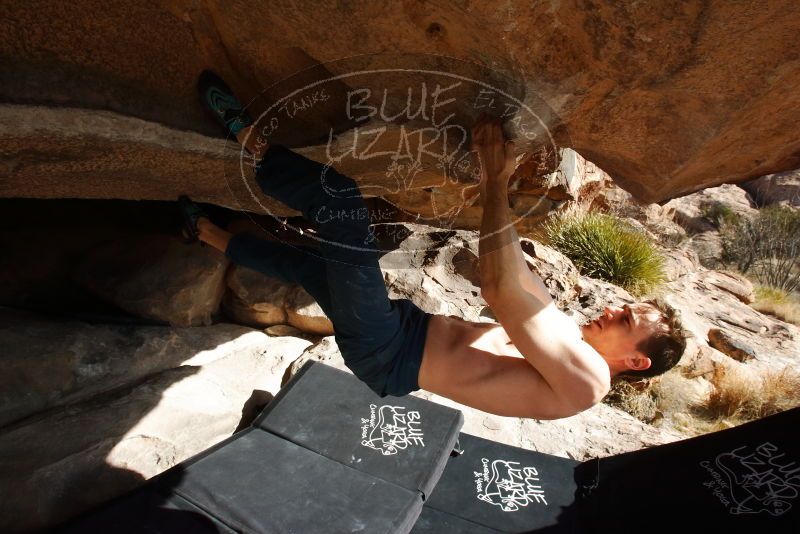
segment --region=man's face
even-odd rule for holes
[[[655,333],[662,318],[660,312],[652,306],[647,304],[635,304],[630,306],[626,305],[621,308],[607,307],[599,317],[586,325],[582,329],[584,340],[592,346],[607,362],[613,375],[628,370],[643,370],[649,368],[651,364],[650,359],[636,348],[640,343]]]

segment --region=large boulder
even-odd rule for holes
[[[162,235],[119,235],[87,252],[75,275],[86,289],[133,315],[167,322],[175,326],[192,326],[212,324],[212,315],[218,310],[225,289],[224,276],[229,262],[225,255],[209,246],[187,246],[174,236]]]
[[[0,364],[6,372],[0,374],[0,427],[58,405],[81,401],[106,391],[132,384],[151,374],[180,365],[202,352],[204,358],[213,358],[217,347],[227,346],[226,350],[238,350],[239,342],[251,330],[238,325],[220,324],[205,328],[169,328],[158,326],[92,324],[75,320],[53,318],[0,307]]]
[[[470,5],[402,2],[314,9],[303,3],[266,4],[253,0],[201,3],[184,0],[148,4],[81,0],[48,7],[47,18],[30,1],[6,1],[0,31],[4,62],[0,80],[0,97],[5,103],[0,120],[0,148],[8,172],[0,192],[4,196],[173,199],[179,191],[220,204],[259,209],[240,181],[239,157],[222,153],[221,144],[180,135],[181,130],[219,136],[217,125],[203,113],[193,89],[199,72],[210,67],[221,74],[257,116],[275,102],[285,104],[280,116],[292,123],[275,138],[296,147],[316,146],[350,126],[342,105],[350,90],[370,90],[377,105],[386,88],[385,118],[402,111],[411,87],[418,96],[424,80],[432,96],[437,72],[454,70],[466,80],[476,78],[490,87],[467,83],[453,90],[454,124],[464,127],[483,109],[507,115],[511,124],[530,108],[557,143],[572,148],[604,169],[623,187],[645,201],[658,201],[724,182],[735,182],[798,167],[794,127],[800,114],[799,73],[795,51],[800,8],[792,1],[734,3],[672,0],[657,3],[504,2],[494,0]],[[354,70],[374,72],[399,65],[418,71],[348,78]],[[281,102],[293,91],[323,79],[332,79],[324,86]],[[381,175],[379,164],[363,159],[364,175]],[[444,205],[462,202],[445,183]],[[522,104],[508,110],[498,99],[502,93]],[[435,199],[439,191],[427,184],[428,199]]]
[[[75,321],[62,323],[41,317],[19,315],[14,319],[4,316],[3,349],[0,360],[4,368],[1,391],[4,422],[14,419],[14,423],[0,426],[0,487],[14,489],[4,493],[0,509],[0,528],[3,532],[42,529],[141,485],[143,481],[208,448],[247,425],[278,391],[285,370],[311,343],[298,337],[275,337],[241,326],[220,324],[203,328],[91,325]]]
[[[469,321],[497,322],[480,292],[480,274],[478,258],[478,232],[465,230],[443,230],[425,225],[409,223],[391,223],[373,226],[383,253],[380,263],[391,298],[408,298],[428,313],[456,316]],[[574,264],[565,256],[552,248],[530,238],[521,238],[521,248],[528,267],[542,279],[556,303],[578,322],[582,323],[601,312],[605,306],[631,303],[635,300],[628,292],[610,283],[581,276]]]
[[[697,254],[702,265],[712,268],[720,266],[723,253],[723,247],[720,229],[725,224],[730,224],[743,217],[753,217],[757,212],[756,204],[748,193],[740,187],[729,185],[716,186],[689,195],[671,200],[663,206],[664,211],[678,225],[683,228],[689,237],[688,244]]]
[[[287,315],[285,309],[286,296],[291,290],[293,286],[285,281],[265,275],[257,271],[238,265],[231,265],[226,276],[227,289],[223,302],[223,308],[229,317],[235,321],[244,324],[261,327],[287,323]]]
[[[322,309],[310,295],[300,285],[269,276],[239,265],[234,265],[229,270],[227,277],[228,290],[224,298],[223,306],[228,316],[238,322],[252,326],[265,327],[276,325],[290,325],[305,333],[316,335],[333,335],[333,325]]]
[[[319,305],[309,293],[302,286],[295,286],[287,295],[285,303],[285,308],[288,324],[295,327],[304,332],[312,334],[323,335],[332,335],[334,332],[333,324]]]
[[[664,289],[665,300],[680,310],[684,326],[694,337],[699,346],[712,346],[740,360],[750,360],[747,365],[751,371],[764,370],[773,370],[797,366],[800,355],[800,331],[797,327],[756,311],[747,304],[753,299],[752,284],[741,276],[731,273],[698,268],[667,283]]]
[[[800,168],[795,170],[763,176],[740,184],[740,186],[745,190],[755,199],[759,206],[767,206],[775,204],[781,204],[800,208]]]
[[[671,200],[664,206],[676,221],[689,232],[698,233],[713,231],[717,228],[714,218],[729,214],[740,217],[752,217],[757,211],[756,205],[750,195],[740,187],[729,185],[723,185],[718,187],[710,188],[682,197]]]

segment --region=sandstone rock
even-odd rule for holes
[[[0,197],[162,200],[173,201],[187,192],[196,202],[209,202],[235,209],[243,208],[263,212],[265,208],[276,215],[297,215],[295,211],[264,195],[256,202],[248,192],[248,187],[254,187],[251,167],[240,167],[240,149],[232,143],[191,132],[176,130],[163,126],[162,121],[150,122],[105,111],[22,106],[0,106],[0,143],[3,147],[3,161],[14,181],[5,180],[0,189]],[[203,110],[193,99],[192,112]]]
[[[672,220],[672,209],[653,203],[648,204],[638,200],[614,183],[613,179],[595,164],[584,159],[580,154],[575,154],[576,168],[582,171],[579,179],[575,181],[578,190],[574,196],[574,202],[568,205],[587,211],[598,211],[611,214],[624,219],[630,224],[643,231],[666,248],[673,248],[685,238],[685,231]]]
[[[722,220],[712,220],[716,211],[721,218],[725,212],[740,217],[751,217],[758,212],[750,196],[741,188],[730,185],[722,185],[669,201],[664,207],[665,211],[690,235],[689,246],[698,254],[701,264],[709,268],[720,268],[723,249],[719,229]]]
[[[757,212],[756,207],[748,193],[739,187],[731,185],[722,185],[722,186],[710,188],[682,197],[671,200],[663,207],[673,212],[674,220],[691,233],[699,233],[717,230],[715,225],[705,216],[709,208],[716,203],[726,208],[735,215],[751,217]]]
[[[84,400],[108,390],[133,384],[151,374],[184,364],[192,360],[212,361],[232,350],[237,350],[252,337],[250,329],[238,325],[220,324],[205,328],[172,328],[157,326],[113,325],[95,325],[73,320],[53,320],[40,315],[0,307],[0,347],[0,364],[6,372],[0,374],[0,427],[53,407]]]
[[[460,230],[443,230],[428,226],[408,223],[374,225],[373,230],[384,253],[379,260],[390,298],[408,298],[426,312],[456,316],[469,320],[480,321],[479,310],[487,304],[480,295],[476,233]]]
[[[688,243],[692,250],[696,253],[701,264],[708,268],[719,268],[722,264],[723,247],[722,240],[719,232],[713,230],[709,230],[690,236]]]
[[[795,90],[800,72],[792,62],[797,13],[792,2],[705,5],[700,1],[613,5],[578,5],[554,2],[508,6],[496,0],[469,6],[431,4],[421,10],[403,3],[313,10],[304,4],[286,5],[277,10],[250,0],[237,0],[224,9],[182,1],[126,6],[111,10],[86,0],[55,7],[46,19],[22,0],[7,3],[0,29],[6,59],[0,89],[3,102],[103,110],[218,136],[211,120],[204,117],[193,90],[197,74],[205,67],[219,71],[246,103],[270,88],[252,104],[254,114],[312,80],[349,73],[355,65],[365,70],[399,63],[375,59],[374,51],[429,53],[432,59],[412,63],[418,68],[436,68],[449,55],[480,73],[479,65],[490,65],[496,73],[489,80],[530,107],[547,101],[552,109],[540,117],[554,131],[559,123],[570,126],[554,135],[611,174],[625,188],[647,201],[661,200],[720,182],[741,180],[798,167],[793,132],[800,100]],[[142,155],[129,144],[116,151],[94,139],[84,144],[66,133],[35,144],[12,127],[2,133],[5,154],[11,154],[13,173],[3,189],[4,196],[44,195],[48,185],[70,183],[26,170],[32,150],[70,159],[75,183],[62,186],[84,196],[149,195],[172,199],[179,190],[205,200],[233,206],[217,163],[215,172],[180,173],[192,168],[184,154],[153,150],[138,168],[128,163]],[[305,147],[340,127],[338,116],[324,103],[302,104],[289,139]],[[383,78],[368,85],[376,95],[388,88],[389,110],[403,109],[409,83],[407,75]],[[475,108],[475,99],[459,98],[455,112],[466,115]],[[88,146],[93,146],[91,173],[79,173]],[[299,75],[283,84],[274,84],[299,71]],[[342,80],[331,91],[347,91]],[[161,191],[146,192],[145,181]],[[261,30],[274,28],[268,38]],[[321,62],[325,68],[307,69]]]
[[[750,304],[755,300],[753,283],[742,275],[733,272],[711,271],[706,274],[705,278],[708,282],[716,287],[733,295],[745,304]]]
[[[267,327],[264,332],[271,336],[292,336],[299,337],[302,335],[302,331],[290,325],[282,324],[278,324]]]
[[[800,329],[758,312],[745,303],[748,297],[749,285],[734,275],[701,268],[666,284],[664,290],[664,299],[680,311],[683,324],[699,344],[704,344],[710,330],[719,328],[732,342],[749,346],[754,357],[748,364],[752,371],[768,368],[779,368],[797,365],[800,352]]]
[[[683,358],[679,365],[684,376],[690,379],[701,377],[708,379],[719,369],[725,369],[733,366],[740,365],[738,361],[730,358],[728,355],[708,345],[697,343],[697,339],[693,337],[692,341],[695,346],[691,358]]]
[[[146,318],[164,321],[176,326],[190,326],[211,323],[212,316],[218,308],[224,291],[224,274],[229,262],[224,255],[210,247],[184,245],[176,237],[160,235],[120,235],[110,242],[101,244],[87,252],[77,270],[76,277],[89,291],[111,302],[127,312]]]
[[[542,278],[551,295],[560,306],[565,306],[577,296],[580,290],[578,286],[580,275],[577,269],[571,261],[561,253],[534,240],[522,237],[520,245],[530,269]]]
[[[287,369],[287,373],[284,379],[284,384],[304,365],[309,361],[320,362],[346,372],[353,374],[346,366],[333,336],[326,336],[316,343],[306,349],[297,359],[292,362]]]
[[[226,278],[228,290],[223,301],[224,310],[234,321],[253,326],[267,326],[287,323],[287,315],[285,309],[285,302],[287,295],[294,286],[282,280],[267,276],[254,270],[238,265],[233,265],[229,268]]]
[[[332,335],[334,332],[333,325],[322,309],[303,287],[297,286],[288,292],[285,303],[285,308],[287,319],[289,324],[304,332],[319,335]]]
[[[763,176],[740,184],[740,186],[746,191],[755,199],[759,206],[766,206],[776,204],[782,204],[795,207],[800,209],[800,169],[795,169],[790,171]]]
[[[577,294],[576,299],[568,302],[564,307],[565,313],[570,316],[579,324],[583,324],[602,313],[606,306],[621,307],[626,304],[632,304],[638,300],[623,289],[606,282],[585,277],[581,277],[575,287]]]
[[[700,262],[696,254],[690,249],[680,248],[682,249],[673,249],[666,249],[662,254],[664,261],[664,272],[667,281],[674,281],[697,270]]]
[[[470,321],[496,322],[480,294],[477,243],[478,233],[460,230],[443,231],[432,227],[408,223],[375,225],[374,230],[385,252],[380,262],[391,298],[409,298],[427,312],[456,316]],[[521,247],[529,267],[541,277],[557,304],[578,322],[582,323],[601,312],[605,306],[631,303],[636,300],[624,290],[609,283],[582,277],[569,259],[559,252],[532,239],[521,238]]]
[[[26,334],[10,342],[24,344],[36,333],[62,332],[53,338],[52,354],[40,353],[45,362],[29,357],[15,361],[16,375],[27,379],[14,384],[13,390],[2,387],[4,408],[12,391],[21,396],[24,384],[50,403],[33,406],[35,399],[28,398],[28,409],[36,408],[36,415],[0,429],[0,487],[15,489],[5,493],[0,508],[0,531],[43,529],[135,487],[147,479],[228,437],[236,429],[248,424],[279,388],[284,369],[309,345],[309,341],[293,337],[274,338],[244,327],[229,325],[184,329],[76,324],[50,324],[48,320],[19,317],[16,327]],[[56,343],[74,337],[70,347],[71,357],[57,352]],[[12,346],[11,350],[21,355],[29,346]]]
[[[728,356],[740,362],[745,362],[755,357],[755,352],[750,346],[741,340],[733,338],[723,330],[717,329],[711,329],[708,333],[709,342],[712,347],[722,352]]]

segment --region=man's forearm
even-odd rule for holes
[[[497,187],[490,183],[481,190],[481,199],[483,210],[479,247],[481,282],[483,288],[492,289],[503,287],[512,287],[523,284],[523,274],[530,275],[519,244],[519,239],[511,221],[511,216],[508,204],[507,186]]]
[[[483,214],[481,228],[481,238],[479,246],[481,281],[482,287],[490,292],[501,288],[519,289],[520,287],[537,297],[543,303],[551,300],[550,294],[540,277],[530,270],[522,252],[518,235],[511,221],[511,215],[508,206],[508,195],[506,187],[493,187],[491,183],[481,190],[481,201],[483,205]]]

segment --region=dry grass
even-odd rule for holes
[[[618,379],[613,382],[610,391],[603,400],[604,403],[613,406],[626,412],[640,420],[646,423],[650,423],[654,421],[658,414],[656,399],[651,389],[649,380],[641,380],[633,382],[623,379]]]
[[[709,421],[725,420],[734,425],[768,416],[800,405],[800,373],[787,367],[780,371],[769,371],[755,376],[729,369],[718,368],[711,377],[712,390],[705,403],[697,408],[699,414]]]
[[[756,299],[751,306],[755,309],[763,313],[768,314],[788,323],[800,326],[800,300],[793,294],[788,293],[779,289],[763,286],[757,286],[755,291]]]
[[[631,383],[623,380],[615,381],[604,402],[625,411],[645,423],[672,428],[688,435],[700,435],[732,427],[795,407],[800,405],[800,373],[787,367],[780,371],[753,373],[733,368],[718,368],[708,380],[687,379],[678,372],[669,372],[656,379]]]

